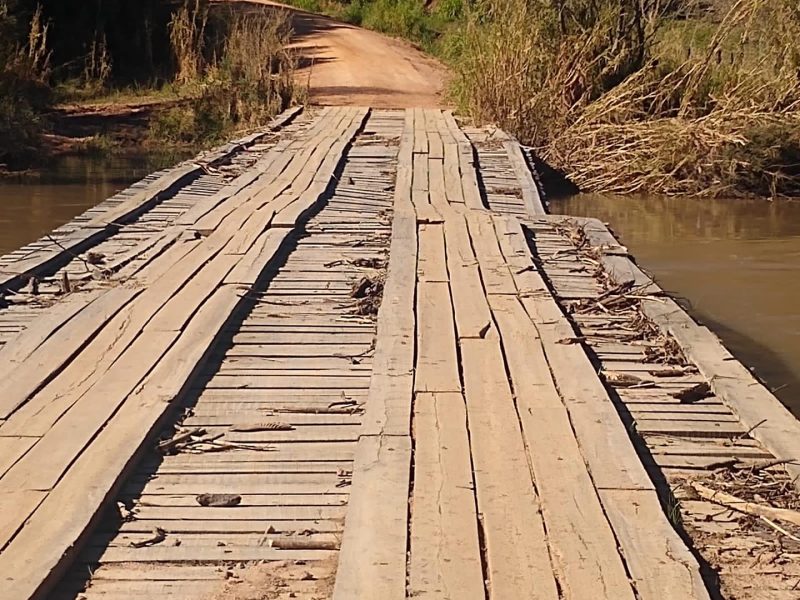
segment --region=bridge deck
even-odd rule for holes
[[[435,110],[382,111],[332,108],[284,115],[265,131],[185,165],[152,176],[41,241],[0,260],[7,305],[0,310],[0,371],[5,382],[0,404],[0,574],[8,598],[250,598],[269,590],[269,598],[564,598],[709,599],[709,566],[721,571],[722,585],[752,586],[754,598],[789,598],[797,575],[790,564],[756,576],[741,571],[752,548],[768,550],[774,527],[724,510],[708,489],[754,499],[741,473],[783,491],[765,496],[778,508],[791,508],[793,466],[759,464],[798,456],[798,424],[706,331],[694,323],[628,260],[627,253],[598,221],[545,215],[520,146],[499,131],[461,128],[450,114]],[[732,553],[717,550],[732,537],[739,541]],[[789,534],[797,525],[778,521]]]

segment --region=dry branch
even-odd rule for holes
[[[795,525],[800,527],[800,512],[791,509],[777,508],[747,501],[725,492],[714,490],[704,485],[693,481],[690,485],[701,498],[742,513],[757,517],[763,517],[769,519],[781,521]]]

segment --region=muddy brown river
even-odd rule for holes
[[[12,177],[0,177],[0,254],[4,254],[37,239],[67,221],[153,171],[174,163],[180,160],[170,156],[158,157],[136,155],[99,158],[80,156],[57,158],[41,175],[22,178]]]
[[[608,223],[644,268],[667,290],[677,297],[695,318],[717,333],[733,353],[757,374],[796,415],[800,415],[800,201],[678,199],[659,197],[615,197],[584,194],[552,202],[551,212],[596,217]]]
[[[800,202],[790,201],[679,199],[656,197],[613,197],[586,194],[552,202],[551,212],[596,217],[608,222],[643,267],[688,308],[693,316],[716,332],[736,356],[755,371],[787,406],[800,416]],[[56,161],[46,175],[34,180],[0,179],[0,255],[36,239],[152,171],[175,161],[171,158],[119,157],[104,160],[73,156]]]

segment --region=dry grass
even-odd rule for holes
[[[13,166],[17,162],[23,163],[38,153],[39,139],[42,122],[39,112],[49,101],[50,93],[47,84],[51,68],[51,54],[48,48],[49,25],[43,20],[40,6],[35,10],[28,28],[25,42],[15,43],[13,33],[16,25],[6,0],[0,0],[0,172],[7,162]]]
[[[152,123],[150,137],[156,141],[185,143],[214,142],[237,131],[258,127],[296,100],[299,93],[294,82],[296,59],[287,48],[291,33],[287,12],[280,10],[258,10],[246,11],[235,9],[209,13],[204,3],[196,0],[192,3],[187,2],[177,14],[173,24],[173,50],[177,65],[176,83],[194,88],[193,99],[188,103],[165,112]]]
[[[459,99],[475,118],[497,122],[536,148],[542,158],[563,171],[583,189],[626,193],[645,190],[677,194],[731,194],[800,195],[800,7],[789,0],[735,0],[718,22],[702,22],[709,39],[666,46],[664,32],[675,25],[675,3],[565,0],[559,13],[552,3],[517,0],[492,0],[467,23],[462,39],[463,59],[459,61]]]
[[[184,84],[196,81],[202,73],[204,66],[205,34],[208,18],[208,8],[206,2],[199,0],[186,0],[182,6],[175,12],[169,24],[170,40],[176,67],[175,72],[175,81]]]
[[[264,12],[260,11],[247,14],[238,14],[233,17],[220,60],[211,77],[223,85],[228,98],[228,106],[226,110],[229,120],[245,127],[256,127],[291,103],[295,96],[294,73],[296,66],[296,57],[287,49],[291,35],[288,13],[281,11]]]

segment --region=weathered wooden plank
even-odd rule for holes
[[[465,220],[461,215],[453,215],[444,223],[448,269],[451,282],[451,292],[456,324],[456,329],[459,339],[468,338],[479,338],[485,335],[491,322],[491,317],[485,296],[476,257],[473,252]]]
[[[0,418],[8,418],[21,406],[26,402],[78,353],[84,348],[93,335],[99,331],[127,305],[142,293],[142,289],[118,287],[107,291],[93,301],[84,304],[80,310],[66,322],[60,321],[63,316],[60,312],[49,315],[38,321],[36,326],[53,332],[25,357],[24,351],[20,362],[10,360],[4,364],[4,390],[0,398]],[[15,428],[13,422],[0,429],[3,435],[15,432],[24,434],[32,432],[26,428]]]
[[[569,419],[564,422],[564,430],[574,430],[594,482],[598,489],[603,508],[609,519],[629,570],[640,574],[633,574],[637,597],[707,598],[697,563],[669,525],[654,492],[641,476],[641,469],[628,470],[629,460],[620,460],[621,456],[634,456],[633,446],[620,433],[620,428],[608,408],[610,401],[589,400],[601,397],[597,380],[587,359],[578,346],[567,346],[556,343],[569,329],[564,317],[550,299],[539,294],[540,301],[526,297],[522,299],[541,333],[546,361],[542,369],[552,373],[569,409]],[[616,450],[602,452],[592,448],[591,438],[604,434],[590,435],[592,414],[587,407],[601,408],[606,417],[594,417],[596,423],[602,422],[609,438],[616,439]],[[517,380],[531,375],[531,371],[516,367],[510,362],[513,377]],[[588,395],[581,401],[579,395],[580,386],[572,383],[577,379],[593,384],[584,388]],[[636,508],[640,504],[647,506],[647,515],[635,527],[632,522],[640,518]],[[606,469],[609,459],[620,464],[620,473],[610,473]],[[492,297],[493,305],[517,303],[505,297]],[[534,472],[538,473],[536,466],[547,455],[533,452]],[[540,409],[536,411],[536,423],[540,424],[546,413]],[[546,498],[546,484],[537,479],[540,492]],[[544,431],[529,438],[538,440],[548,435]],[[573,349],[569,362],[564,355],[568,347]],[[527,277],[537,277],[532,269],[526,269]],[[587,374],[583,377],[576,376],[577,368]],[[553,426],[543,425],[543,430],[553,432]],[[626,475],[617,482],[613,481],[621,472]],[[519,330],[506,326],[509,335]],[[552,443],[551,447],[562,449],[564,445]],[[540,306],[532,313],[530,307],[535,304]],[[548,521],[548,533],[554,532]],[[653,527],[646,526],[645,521],[652,522]],[[639,559],[645,564],[633,565]],[[499,320],[503,313],[495,313]]]
[[[538,188],[526,161],[519,144],[515,139],[507,139],[503,143],[505,149],[509,160],[514,170],[522,192],[523,200],[527,212],[529,216],[540,215],[544,215],[546,212]]]
[[[660,422],[665,421],[671,422],[677,427],[681,426],[681,421],[689,421],[694,427],[700,422],[712,423],[708,426],[714,428],[713,423],[738,423],[738,419],[729,411],[704,413],[690,410],[669,412],[665,411],[640,411],[635,409],[630,411],[631,415],[639,422],[656,421]],[[672,407],[678,409],[681,405]]]
[[[697,561],[668,522],[655,494],[647,491],[637,490],[601,490],[600,496],[621,547],[637,593],[637,597],[643,600],[681,600],[688,599],[707,600],[709,596],[701,576]]]
[[[161,527],[165,532],[178,534],[183,533],[264,533],[268,527],[272,527],[277,532],[294,532],[312,529],[321,533],[336,533],[342,531],[341,519],[323,519],[319,518],[299,519],[280,518],[282,520],[258,518],[237,520],[232,518],[214,520],[200,517],[196,520],[185,520],[180,512],[175,519],[157,518],[151,520],[141,519],[125,522],[120,525],[120,532],[152,533],[154,526]]]
[[[473,211],[467,214],[467,222],[471,240],[480,266],[480,270],[484,286],[487,294],[516,294],[517,290],[508,265],[499,247],[494,228],[494,224],[490,215]]]
[[[206,474],[210,475],[239,474],[262,474],[283,473],[328,474],[351,470],[351,463],[353,452],[351,450],[348,459],[336,460],[339,456],[333,456],[330,460],[321,452],[316,456],[316,460],[304,460],[290,456],[282,460],[275,460],[267,462],[245,462],[205,463],[199,458],[193,463],[173,463],[157,465],[159,474],[168,475],[189,475]],[[342,442],[342,446],[349,445]]]
[[[458,156],[460,168],[463,195],[466,207],[477,210],[481,210],[485,208],[478,184],[475,164],[474,149],[470,141],[459,127],[450,111],[444,112],[444,117],[449,129],[456,141],[458,148]]]
[[[417,257],[417,234],[416,219],[402,208],[403,199],[396,197],[388,271],[382,302],[378,315],[378,330],[369,395],[364,418],[363,434],[389,434],[408,435],[411,417],[411,398],[413,394],[415,333],[414,297]]]
[[[39,347],[60,328],[101,294],[103,290],[96,290],[91,292],[80,292],[72,294],[48,310],[48,318],[36,320],[13,337],[9,338],[5,346],[0,349],[0,380],[7,381],[8,376]]]
[[[539,332],[551,372],[569,413],[573,428],[582,452],[590,468],[595,486],[599,489],[633,489],[654,490],[653,484],[634,452],[629,436],[614,406],[588,357],[580,346],[558,343],[562,339],[575,337],[576,334],[552,296],[543,294],[521,296],[521,301],[527,313]],[[513,275],[515,280],[523,276],[528,280],[517,285],[543,290],[548,288],[535,269],[531,260],[529,269],[521,273],[516,270]],[[520,234],[509,239],[524,239],[520,230]],[[520,225],[514,220],[511,224]]]
[[[282,246],[290,239],[290,230],[283,228],[274,228],[263,232],[243,257],[226,276],[225,283],[247,286],[254,286],[265,270],[270,268],[272,264],[280,260]]]
[[[37,437],[16,437],[0,437],[0,478],[39,440]]]
[[[363,436],[359,441],[353,473],[353,483],[339,558],[339,563],[333,595],[334,600],[350,600],[356,598],[380,598],[386,600],[404,600],[406,584],[406,555],[408,532],[408,498],[410,479],[410,440],[404,436]]]
[[[458,206],[463,206],[465,202],[461,179],[459,160],[458,146],[454,143],[446,143],[444,147],[444,153],[443,170],[445,185],[445,191],[448,203]]]
[[[178,581],[185,580],[194,581],[209,580],[214,581],[224,578],[225,574],[216,565],[204,566],[165,566],[161,569],[148,569],[147,567],[129,566],[107,565],[96,568],[92,573],[92,582],[125,581],[145,580],[150,581]]]
[[[461,392],[456,345],[456,338],[448,283],[441,282],[420,282],[417,287],[417,358],[415,368],[414,388],[416,392]]]
[[[549,543],[556,558],[553,565],[559,570],[561,591],[567,598],[587,598],[601,588],[607,597],[633,600],[634,596],[610,526],[607,521],[571,425],[568,414],[555,387],[538,333],[515,296],[489,296],[493,314],[498,323],[520,417],[539,495]]]
[[[437,282],[448,282],[448,277],[445,253],[443,226],[434,224],[423,225],[419,227],[418,233],[419,243],[417,274],[418,281]]]
[[[241,376],[230,376],[218,373],[208,384],[207,389],[227,388],[232,389],[244,389],[248,388],[255,389],[269,389],[296,388],[298,384],[297,377],[292,375],[280,376],[261,375]],[[303,387],[308,390],[320,388],[334,389],[338,388],[355,389],[366,389],[370,387],[370,380],[366,377],[325,377],[319,376],[303,380]]]
[[[335,140],[330,149],[323,157],[319,169],[315,172],[311,169],[306,168],[306,172],[314,177],[307,191],[301,194],[276,215],[274,222],[276,226],[293,227],[317,207],[333,176],[340,166],[353,139],[361,129],[369,113],[369,109],[357,108],[352,108],[348,117],[343,120],[344,129],[331,134],[331,139]]]
[[[207,522],[218,520],[222,521],[231,520],[239,521],[250,520],[260,521],[266,529],[271,521],[294,520],[313,520],[317,519],[328,520],[344,518],[347,507],[341,506],[243,506],[230,508],[193,506],[141,506],[137,512],[137,520],[159,521],[164,520],[179,520]]]
[[[505,373],[505,368],[496,333],[484,339],[461,339],[461,346],[466,400],[478,509],[483,527],[486,566],[490,598],[496,599],[520,597],[535,599],[555,599],[559,597],[545,537],[538,498],[535,493],[511,392]]]
[[[663,330],[670,333],[681,346],[686,354],[711,384],[715,395],[732,408],[741,421],[744,430],[752,430],[750,435],[761,442],[776,457],[791,461],[800,454],[800,423],[776,397],[752,376],[749,371],[727,351],[719,340],[710,330],[697,324],[679,305],[669,298],[659,298],[658,302],[651,300],[642,300],[643,311]],[[607,271],[619,282],[632,281],[655,292],[662,290],[626,256],[604,255],[602,261]],[[790,463],[786,467],[794,475],[796,487],[800,488],[800,467]],[[593,228],[604,232],[614,239],[602,223],[593,221]]]
[[[133,308],[135,317],[128,312],[118,315],[115,319],[128,337],[137,335],[140,328],[146,325],[152,330],[178,332],[192,313],[186,306],[207,296],[213,288],[230,270],[236,260],[235,256],[219,255],[215,254],[229,243],[236,244],[236,239],[249,236],[247,230],[241,231],[242,223],[250,217],[247,201],[223,220],[221,225],[199,246],[195,247],[167,272],[168,277],[161,273],[155,284],[147,289]],[[47,407],[47,415],[36,415],[36,420],[46,427],[53,422],[94,384],[93,378],[86,378],[86,371],[96,373],[102,377],[104,367],[93,363],[96,359],[90,353],[83,353],[69,369],[70,377],[78,381],[78,386],[72,394],[63,399],[63,383],[56,392],[59,402],[38,401]],[[103,337],[114,336],[113,352],[104,352],[105,365],[110,365],[126,348],[130,341],[124,342],[113,328],[107,327],[93,343],[93,347],[104,349]],[[176,291],[178,292],[161,312],[159,306]],[[201,266],[205,266],[201,276],[192,277]],[[31,420],[25,422],[26,432],[32,429]],[[181,283],[191,277],[189,286],[182,287]],[[162,336],[165,343],[171,343],[167,336]],[[206,263],[212,258],[211,267]]]
[[[0,514],[0,548],[4,548],[20,529],[23,524],[42,502],[46,496],[46,492],[33,490],[9,490],[0,494],[1,507]]]
[[[166,173],[143,189],[131,194],[129,198],[115,204],[112,209],[103,211],[78,228],[74,234],[59,240],[60,246],[37,256],[28,261],[15,263],[13,267],[16,271],[27,272],[46,268],[55,261],[66,260],[81,248],[114,232],[116,228],[105,227],[111,223],[115,224],[129,220],[134,216],[156,205],[163,194],[184,184],[201,173],[203,168],[199,163],[212,164],[226,159],[265,135],[265,129],[227,146],[204,155],[197,161],[180,165]],[[295,107],[284,112],[270,124],[269,129],[276,129],[291,121],[303,108]],[[9,284],[8,280],[2,284]]]
[[[466,411],[463,397],[457,393],[420,393],[416,395],[414,422],[416,444],[414,455],[414,490],[411,500],[411,515],[409,569],[409,594],[415,598],[433,598],[447,600],[484,598],[484,590],[478,531],[478,523],[473,486],[469,441],[466,426]]]
[[[407,110],[411,116],[411,121],[405,125],[411,129],[408,132],[411,145],[414,154],[420,153],[424,154],[428,154],[428,140],[425,129],[425,119],[422,109],[415,108]]]
[[[689,420],[659,420],[639,419],[637,423],[637,432],[644,434],[666,434],[690,437],[731,438],[743,434],[747,431],[740,422],[726,422],[699,420],[695,421]]]
[[[123,563],[193,562],[251,561],[270,560],[325,560],[335,557],[335,551],[328,550],[306,549],[301,550],[279,549],[268,546],[226,546],[220,547],[194,546],[164,546],[157,545],[140,548],[124,547],[108,547],[99,558],[100,564]]]
[[[66,550],[75,546],[99,514],[101,507],[113,493],[131,461],[169,405],[165,400],[172,400],[194,370],[230,310],[231,295],[221,294],[204,305],[192,321],[192,329],[186,332],[169,357],[161,362],[148,381],[138,388],[115,416],[94,438],[89,449],[76,456],[58,444],[47,454],[43,450],[49,446],[40,443],[25,457],[34,456],[37,467],[33,473],[22,470],[16,478],[28,486],[22,488],[54,487],[0,557],[0,571],[15,574],[5,580],[12,597],[28,598],[55,582],[69,555]],[[86,402],[86,413],[75,413],[71,419],[59,421],[59,428],[79,433],[65,433],[69,438],[60,440],[81,450],[86,444],[85,434],[93,432],[109,418],[100,411],[89,411],[90,404]],[[143,360],[139,354],[130,352],[125,355],[131,359],[131,366],[121,370],[128,379],[131,391],[141,377],[136,370]],[[92,390],[105,400],[104,410],[109,410],[108,396],[119,398],[119,388],[105,390],[100,385]],[[53,542],[43,551],[36,542],[45,536]],[[86,429],[81,421],[88,418],[94,422],[93,429]],[[20,461],[0,482],[14,484],[15,479],[8,477]],[[63,506],[74,506],[67,519],[63,514]],[[161,336],[173,336],[169,333],[156,332]],[[35,555],[30,552],[33,547],[39,549]],[[113,379],[125,388],[116,375]],[[72,463],[63,462],[69,456]]]
[[[251,344],[236,346],[227,351],[226,356],[235,357],[272,357],[276,358],[299,357],[328,357],[332,356],[355,357],[361,356],[371,351],[371,344],[366,343],[356,344],[342,343],[338,344],[334,343],[328,344],[317,343],[315,344]],[[373,363],[379,358],[376,353]]]
[[[142,505],[157,506],[161,505],[157,498],[185,496],[190,502],[185,505],[197,507],[195,496],[204,493],[237,493],[243,496],[242,507],[249,505],[247,499],[268,495],[283,496],[306,495],[309,499],[306,505],[316,505],[312,498],[317,497],[319,502],[323,496],[340,494],[348,491],[348,487],[341,484],[341,479],[334,473],[314,473],[293,472],[289,473],[267,473],[256,476],[249,473],[160,475],[142,486],[137,480],[123,486],[123,494],[142,494],[151,498],[152,503]],[[178,504],[167,505],[183,505],[183,500]],[[330,505],[329,501],[322,505]]]
[[[439,122],[442,117],[440,109],[426,109],[424,113],[428,143],[428,154],[431,159],[443,159],[443,143],[442,136],[439,130]]]

